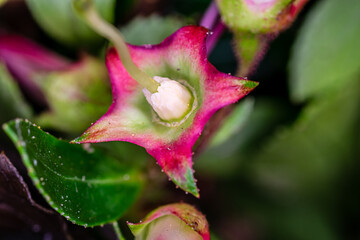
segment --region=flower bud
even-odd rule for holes
[[[250,32],[254,34],[262,33],[263,34],[275,34],[287,28],[293,21],[299,12],[308,0],[217,0],[218,6],[223,20],[230,29],[235,32]]]
[[[190,240],[209,240],[210,238],[208,223],[204,215],[191,205],[184,203],[177,203],[173,204],[169,204],[158,208],[149,213],[144,220],[137,224],[131,223],[127,223],[136,240],[153,240],[164,239],[181,240],[185,239]]]
[[[191,103],[192,97],[188,89],[180,83],[171,79],[162,77],[156,76],[152,78],[160,84],[157,90],[157,92],[152,94],[148,90],[144,88],[143,92],[148,102],[161,119],[167,121],[171,121],[179,119],[186,115],[189,111],[191,107]]]

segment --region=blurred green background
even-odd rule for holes
[[[174,188],[158,170],[154,181],[143,194],[142,208],[149,209],[163,204],[182,200],[193,204],[207,216],[214,239],[284,239],[305,240],[360,239],[360,233],[360,173],[360,21],[360,0],[323,0],[309,2],[293,25],[272,42],[264,59],[250,79],[261,82],[256,90],[238,103],[231,116],[225,121],[208,146],[202,153],[197,154],[194,167],[201,195],[199,201]],[[117,1],[109,16],[123,32],[128,42],[135,44],[156,44],[184,24],[197,24],[211,1],[200,0],[140,1]],[[0,33],[10,32],[24,35],[69,59],[75,59],[80,52],[86,51],[91,54],[103,57],[105,46],[101,39],[96,39],[92,42],[86,42],[89,32],[84,35],[86,45],[51,34],[46,26],[42,29],[34,19],[24,1],[10,1],[0,9]],[[19,90],[9,74],[1,66],[0,71],[0,118],[1,124],[16,117],[32,118],[32,110],[26,106],[31,105],[36,116],[47,108],[35,102],[25,93],[25,99],[21,96],[24,89]],[[236,73],[237,60],[232,49],[232,32],[226,31],[209,57],[209,61],[220,71]],[[14,164],[25,177],[26,173],[10,140],[0,133],[0,151],[4,150],[14,160]],[[108,229],[97,228],[83,231],[72,226],[70,232],[85,234],[91,239],[106,239]],[[5,234],[0,239],[14,239],[23,237],[26,231],[17,232],[5,225],[0,227]],[[69,139],[78,133],[51,129],[54,135]],[[118,148],[130,155],[135,153],[139,148]],[[135,211],[129,217],[139,220],[144,216]],[[151,159],[144,166],[151,170],[156,162]],[[32,187],[34,197],[38,202],[45,203]],[[30,239],[42,239],[43,235],[33,232]],[[49,21],[51,14],[45,11],[43,18]],[[64,25],[61,32],[66,32],[69,27]],[[154,188],[159,192],[149,194]],[[29,102],[26,105],[18,101]],[[31,185],[29,179],[24,179]]]

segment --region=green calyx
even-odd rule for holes
[[[223,20],[229,28],[236,32],[236,31],[256,33],[270,33],[279,31],[277,26],[279,14],[291,3],[295,0],[279,0],[275,2],[273,6],[263,10],[255,11],[249,7],[245,0],[216,0]]]

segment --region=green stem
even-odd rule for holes
[[[117,221],[116,221],[112,223],[113,227],[117,237],[118,237],[119,240],[125,240],[125,239],[121,232],[119,225]]]
[[[247,77],[253,73],[256,68],[258,64],[262,59],[265,54],[269,41],[269,37],[264,36],[264,35],[248,33],[235,33],[235,46],[237,49],[237,53],[240,60],[240,66],[238,67],[238,71],[236,75],[241,76],[245,76]]]
[[[114,45],[125,68],[131,77],[136,80],[139,84],[148,90],[152,93],[157,92],[157,88],[159,87],[159,83],[157,82],[137,67],[132,60],[130,53],[123,37],[119,31],[112,25],[107,22],[99,16],[91,0],[74,0],[73,3],[76,10],[97,33],[111,41]]]

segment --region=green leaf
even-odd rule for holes
[[[32,110],[23,97],[17,84],[11,76],[8,71],[5,65],[0,62],[0,124],[14,118],[19,117],[30,118],[32,115]]]
[[[246,98],[238,104],[230,115],[231,116],[228,116],[224,122],[214,135],[211,140],[209,147],[214,147],[218,145],[222,144],[227,140],[238,133],[242,128],[246,122],[251,113],[253,109],[254,103],[254,99],[252,98]]]
[[[266,235],[266,239],[272,239],[283,240],[287,239],[306,240],[319,239],[334,240],[338,239],[336,228],[333,223],[333,219],[329,216],[329,212],[325,212],[317,206],[312,205],[305,201],[289,201],[289,199],[279,196],[279,202],[274,202],[274,192],[271,193],[270,201],[266,200],[264,196],[260,199],[252,199],[250,210],[247,210],[252,214],[247,218],[256,219],[260,222]]]
[[[220,178],[230,178],[239,174],[239,169],[243,168],[243,164],[251,157],[248,156],[257,152],[259,146],[273,131],[274,127],[291,119],[292,112],[288,105],[281,100],[272,98],[258,98],[255,100],[246,98],[237,108],[233,114],[238,111],[240,115],[241,109],[246,110],[244,115],[250,115],[248,116],[242,116],[241,124],[235,124],[233,134],[225,141],[218,145],[210,146],[200,155],[195,164],[196,168],[203,173]],[[221,164],[219,164],[220,158],[221,160]],[[226,120],[225,125],[228,124]]]
[[[353,157],[356,148],[354,144],[355,140],[355,133],[354,129],[357,129],[357,121],[359,117],[360,101],[360,86],[359,81],[350,88],[345,88],[338,92],[331,92],[313,102],[303,110],[297,122],[292,127],[279,132],[275,135],[255,158],[252,167],[255,173],[255,181],[262,183],[265,186],[273,190],[275,189],[290,193],[311,194],[320,195],[330,189],[341,174],[343,169]]]
[[[3,125],[5,131],[17,147],[22,157],[24,163],[35,185],[51,207],[74,223],[85,226],[95,226],[111,222],[116,220],[123,215],[135,200],[140,191],[142,184],[142,178],[138,172],[125,166],[117,159],[110,158],[87,145],[74,145],[64,141],[59,140],[49,134],[44,132],[29,122],[18,119]]]
[[[97,45],[102,42],[102,38],[89,28],[74,12],[71,4],[72,0],[26,0],[28,6],[33,16],[37,22],[47,33],[60,42],[70,46],[80,47],[82,48]],[[94,0],[95,5],[101,16],[110,22],[114,22],[115,5],[116,1],[114,0]]]
[[[148,17],[140,17],[134,18],[131,22],[121,29],[126,41],[134,45],[155,44],[159,44],[167,37],[180,28],[185,25],[185,21],[179,18],[173,17],[161,17],[157,15],[152,15]]]
[[[290,90],[293,99],[297,101],[303,101],[311,97],[333,88],[340,88],[345,85],[351,84],[355,79],[350,77],[360,72],[360,49],[359,45],[360,31],[359,23],[360,21],[360,15],[358,10],[360,7],[360,1],[351,1],[323,0],[310,12],[306,20],[299,33],[299,37],[294,45],[292,57],[290,65]]]

